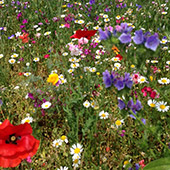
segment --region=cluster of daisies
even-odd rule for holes
[[[162,101],[158,102],[154,101],[156,100],[149,99],[148,102],[147,102],[150,107],[154,108],[154,107],[160,112],[167,112],[169,110],[170,106],[167,106],[167,102]]]

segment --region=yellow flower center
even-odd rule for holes
[[[29,123],[30,121],[28,118],[25,122]]]
[[[166,106],[164,105],[160,105],[161,110],[162,109],[165,109]]]
[[[46,109],[48,106],[49,105],[45,105]]]
[[[168,80],[165,79],[161,80],[163,83],[166,83],[167,81]]]
[[[61,138],[62,141],[63,139],[63,142],[66,138],[67,137],[63,135]]]
[[[101,117],[105,117],[106,115],[103,113],[101,116]]]
[[[126,161],[125,160],[124,165],[127,165],[129,162],[130,161]]]
[[[155,107],[155,105],[156,104],[152,103],[151,102],[150,107]]]
[[[122,125],[121,124],[121,121],[119,120],[118,120],[114,123],[118,126]]]
[[[145,81],[145,78],[141,78],[141,82]]]
[[[54,144],[57,146],[60,144],[58,143]]]
[[[76,165],[78,163],[78,159],[75,159],[74,162]]]
[[[79,147],[78,149],[77,147],[74,151],[74,153],[78,154],[80,151]]]

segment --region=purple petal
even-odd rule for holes
[[[118,38],[121,42],[122,43],[130,43],[131,41],[131,35],[129,34],[122,33],[120,37]]]

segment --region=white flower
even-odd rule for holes
[[[39,28],[36,29],[37,32],[41,30],[40,26]]]
[[[95,57],[96,59],[100,59],[100,55],[96,55]]]
[[[140,84],[146,82],[146,78],[144,76],[140,76],[140,79],[139,77],[138,81]]]
[[[118,70],[120,68],[121,64],[119,63],[114,63],[114,65]]]
[[[86,108],[90,107],[90,103],[87,99],[83,104],[85,108],[86,106]]]
[[[115,123],[115,124],[117,128],[122,126],[122,125],[124,122],[123,118],[122,120],[117,120]]]
[[[13,88],[16,89],[16,90],[20,88],[21,87],[17,86]]]
[[[170,65],[170,61],[166,61],[166,64]]]
[[[69,68],[68,73],[72,74],[70,73],[73,73],[74,69],[70,69]]]
[[[37,58],[33,58],[35,59],[32,61],[37,62],[40,60],[37,56]]]
[[[80,162],[80,160],[79,159],[75,159],[74,161],[73,159],[73,163],[72,166],[76,168],[77,167],[79,166]]]
[[[112,61],[116,61],[115,62],[119,61],[119,58],[118,57],[114,57],[110,60]]]
[[[78,24],[83,24],[84,22],[84,20],[78,20]]]
[[[151,63],[158,63],[158,61],[156,60],[151,60]]]
[[[13,58],[17,58],[19,55],[15,53],[10,57]]]
[[[161,79],[157,81],[161,84],[169,84],[170,83],[170,79],[165,78],[161,78]]]
[[[44,109],[48,109],[51,105],[52,104],[48,101],[47,101],[40,106]]]
[[[79,63],[71,63],[70,67],[71,65],[71,68],[78,68],[79,67]]]
[[[76,146],[76,144],[72,145],[72,148],[71,146],[70,151],[71,155],[80,156],[80,154],[81,154],[83,150],[82,145],[81,146],[78,142]]]
[[[30,72],[26,72],[25,74],[24,72],[24,76],[28,77],[29,76],[32,74]]]
[[[161,101],[159,102],[157,102],[156,107],[156,109],[160,112],[167,112],[169,110],[169,106],[166,106],[167,102]]]
[[[99,113],[100,119],[107,119],[109,115],[109,113],[102,111]]]
[[[45,35],[50,35],[52,33],[49,31],[47,32],[45,32],[44,35],[47,36]]]
[[[96,72],[96,68],[95,67],[91,67],[93,68],[90,68],[90,72]]]
[[[108,16],[109,15],[105,14],[104,13],[103,18],[108,18]]]
[[[28,123],[32,123],[33,119],[32,117],[28,117],[24,118],[21,122],[21,124],[23,124],[27,122]]]
[[[69,54],[66,52],[65,52],[61,55],[66,56]]]
[[[17,61],[14,59],[10,59],[9,62],[11,64],[13,64]]]
[[[14,36],[19,37],[21,34],[21,32],[18,32],[14,34],[16,35]]]
[[[38,28],[38,25],[34,25],[33,28]]]
[[[28,68],[30,65],[30,63],[27,62],[26,65]]]
[[[52,146],[58,148],[61,144],[62,146],[62,140],[60,139],[56,139],[58,140],[54,140],[52,145],[54,145]]]
[[[65,167],[59,166],[61,167],[56,170],[68,170],[68,167],[64,166]]]
[[[68,141],[67,136],[63,135],[63,137],[62,135],[60,139],[65,142],[68,143]]]
[[[149,99],[151,100],[148,100],[147,104],[151,107],[155,107],[157,103],[155,100]]]
[[[4,55],[2,54],[0,54],[0,59],[4,57]]]
[[[110,20],[111,19],[108,18],[104,19],[104,22],[109,22]]]

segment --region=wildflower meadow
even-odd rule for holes
[[[170,5],[169,0],[79,0],[75,1],[71,0],[0,0],[0,169],[9,170],[127,170],[170,170],[170,13],[169,9]]]

